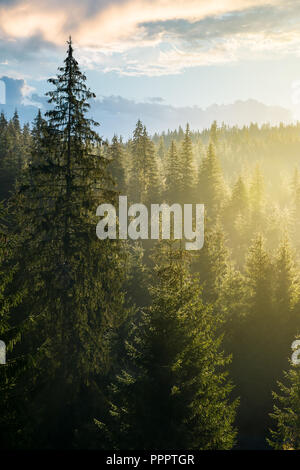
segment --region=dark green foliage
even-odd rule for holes
[[[8,123],[2,111],[0,118],[0,201],[9,197],[14,188],[15,181],[19,176],[28,158],[28,155],[31,143],[31,138],[28,126],[27,125],[21,130],[17,110],[12,118]]]
[[[219,220],[214,226],[206,229],[205,241],[204,246],[200,252],[195,257],[194,269],[199,273],[200,279],[203,289],[203,298],[205,302],[213,304],[217,299],[220,292],[220,287],[223,279],[227,271],[229,253],[225,243],[224,230]]]
[[[205,204],[207,214],[209,218],[215,218],[217,213],[219,212],[226,199],[226,192],[220,166],[216,156],[214,144],[210,143],[206,154],[201,163],[199,171],[198,184],[198,200]]]
[[[124,194],[126,186],[125,180],[124,159],[124,151],[123,147],[121,143],[118,139],[116,135],[113,136],[112,142],[108,149],[108,157],[111,160],[110,165],[110,170],[114,181],[116,185],[116,189],[121,193],[119,194]]]
[[[17,414],[19,402],[15,392],[16,379],[20,370],[20,358],[10,361],[10,354],[13,348],[20,340],[20,333],[11,327],[11,311],[20,304],[24,295],[24,291],[15,291],[9,294],[9,287],[14,277],[18,267],[10,263],[11,254],[15,245],[14,237],[8,233],[7,224],[7,211],[0,204],[0,340],[5,342],[6,348],[6,364],[0,365],[0,448],[3,449],[16,445],[15,425],[18,418]]]
[[[120,367],[110,387],[111,395],[111,406],[110,417],[95,421],[100,429],[101,440],[105,435],[109,444],[115,448],[137,449],[231,449],[234,443],[235,432],[233,426],[236,404],[229,401],[229,394],[232,388],[226,377],[224,367],[230,360],[223,355],[221,348],[221,338],[216,334],[220,319],[212,309],[203,305],[199,281],[189,275],[186,264],[185,254],[174,246],[174,242],[166,242],[159,245],[154,254],[154,268],[149,287],[152,301],[151,306],[140,313],[139,317],[130,329],[129,337],[125,344],[125,355],[120,358]]]
[[[235,396],[242,401],[236,417],[238,448],[265,448],[272,406],[271,392],[287,367],[291,344],[300,327],[299,258],[300,183],[297,163],[300,147],[299,124],[276,127],[251,125],[240,129],[213,122],[211,128],[193,132],[188,127],[150,137],[141,121],[137,123],[131,140],[124,142],[116,137],[102,141],[96,132],[96,123],[88,118],[89,102],[94,96],[86,86],[69,42],[68,55],[56,78],[49,80],[55,89],[48,94],[53,108],[43,117],[40,111],[32,124],[21,127],[17,111],[10,121],[0,114],[0,199],[5,199],[5,211],[1,209],[0,268],[0,337],[8,344],[8,364],[0,368],[0,404],[1,448],[86,448],[229,449],[234,443]],[[184,252],[173,243],[161,243],[151,262],[151,242],[99,241],[96,237],[96,208],[102,201],[116,204],[118,193],[128,195],[130,202],[157,203],[205,203],[205,246],[186,263]],[[276,448],[299,448],[299,369],[293,366],[287,376],[288,383],[273,414],[278,423],[269,444]],[[236,386],[232,391],[223,369],[228,369]],[[222,354],[221,335],[226,353]],[[100,429],[93,423],[97,417]],[[226,358],[233,353],[232,363]]]
[[[131,164],[129,178],[129,198],[135,203],[151,203],[160,202],[161,182],[160,184],[156,155],[154,145],[148,135],[145,127],[140,120],[137,123],[130,146],[131,160]]]
[[[272,263],[268,252],[266,251],[262,235],[258,234],[253,240],[247,256],[245,273],[246,301],[246,317],[240,319],[240,324],[237,328],[236,333],[239,338],[239,349],[236,353],[233,365],[234,371],[234,379],[238,380],[238,391],[241,397],[240,415],[238,423],[242,434],[242,443],[246,438],[253,448],[260,445],[267,430],[271,388],[274,378],[274,374],[272,358],[274,331],[274,319],[272,301]],[[250,408],[252,412],[251,417],[246,418]],[[261,416],[258,423],[257,416]]]
[[[217,123],[218,122],[214,121],[211,126],[210,131],[210,139],[213,145],[216,147],[218,143],[217,127]]]
[[[289,371],[284,374],[285,380],[285,384],[278,382],[279,393],[272,393],[276,403],[274,406],[274,410],[271,416],[276,422],[276,426],[275,430],[271,430],[271,439],[268,439],[269,444],[276,450],[300,450],[300,370],[299,365],[292,365]]]
[[[179,170],[181,177],[181,183],[177,190],[177,196],[180,201],[186,202],[190,202],[194,199],[195,185],[195,169],[193,159],[193,155],[192,142],[190,132],[189,124],[187,124],[185,132],[184,137],[181,144],[180,154],[178,156]]]
[[[174,141],[172,141],[166,158],[165,167],[165,197],[167,201],[173,202],[177,200],[178,190],[183,191],[183,186],[182,173],[180,167],[179,157],[176,145]]]
[[[81,73],[73,56],[72,44],[70,40],[67,57],[57,77],[49,80],[55,90],[48,93],[53,109],[47,113],[47,124],[39,114],[34,124],[32,149],[29,164],[24,170],[11,204],[18,241],[13,257],[19,268],[13,284],[14,288],[21,286],[27,290],[20,309],[15,309],[13,316],[13,324],[22,334],[22,342],[14,350],[13,357],[23,354],[27,359],[27,369],[18,379],[16,386],[17,391],[23,394],[23,408],[19,432],[19,446],[58,447],[68,448],[81,445],[78,436],[87,422],[92,421],[97,393],[101,403],[100,379],[111,367],[110,349],[114,334],[124,316],[122,282],[126,272],[124,268],[125,258],[120,243],[107,240],[100,243],[95,232],[97,222],[96,209],[101,202],[115,202],[115,196],[106,167],[108,162],[100,156],[100,139],[94,129],[96,123],[85,117],[89,107],[88,100],[94,96],[85,85],[85,76]]]

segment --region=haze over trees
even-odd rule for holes
[[[300,178],[299,173],[300,125],[274,127],[252,124],[241,129],[213,123],[210,129],[195,133],[189,126],[151,137],[139,119],[131,137],[126,143],[117,133],[109,143],[99,136],[96,123],[88,117],[89,103],[93,96],[73,55],[72,44],[69,40],[66,59],[57,76],[49,80],[49,110],[44,116],[39,112],[32,124],[21,127],[17,110],[10,121],[0,115],[0,337],[7,345],[7,365],[0,365],[0,448],[131,449],[209,449],[254,448],[300,449],[299,410],[299,366],[290,363],[292,342],[299,333],[300,298],[299,294]],[[205,245],[199,252],[186,252],[179,241],[152,241],[98,240],[96,236],[96,207],[103,202],[117,204],[119,194],[126,195],[131,203],[205,203]]]

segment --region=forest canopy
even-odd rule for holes
[[[7,362],[0,365],[0,449],[186,449],[193,450],[266,449],[300,449],[300,366],[292,362],[292,344],[299,335],[300,293],[300,175],[299,171],[300,125],[230,127],[214,121],[209,129],[193,132],[189,126],[150,136],[144,123],[139,119],[130,139],[125,142],[117,131],[111,142],[104,139],[98,126],[89,116],[89,102],[94,97],[75,58],[70,39],[65,60],[56,77],[49,80],[48,100],[51,108],[44,116],[40,110],[33,123],[21,127],[17,109],[11,120],[0,114],[0,338],[7,346]],[[118,205],[119,195],[126,195],[130,204],[205,204],[204,247],[197,251],[187,251],[179,240],[154,240],[96,239],[97,207],[101,204]]]

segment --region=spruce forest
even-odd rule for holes
[[[87,78],[80,69],[69,41],[66,57],[55,78],[49,79],[47,95],[51,109],[44,114],[39,112],[34,121],[21,127],[17,109],[11,121],[2,112],[0,119],[0,337],[6,346],[7,363],[0,365],[0,449],[36,449],[163,450],[300,449],[300,366],[292,363],[293,344],[300,332],[300,125],[230,127],[217,121],[204,131],[192,131],[189,125],[151,136],[139,118],[128,142],[116,133],[111,142],[102,137],[101,128],[90,116],[89,107],[94,95],[87,85]],[[204,247],[198,251],[187,251],[177,240],[99,240],[96,236],[96,207],[103,202],[117,205],[119,194],[127,195],[129,203],[203,203],[205,207]]]

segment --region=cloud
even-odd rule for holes
[[[208,128],[215,119],[220,123],[224,122],[229,125],[248,125],[252,122],[257,122],[258,124],[269,123],[277,125],[281,122],[289,123],[294,121],[290,110],[277,106],[268,106],[255,100],[241,101],[225,105],[212,105],[205,109],[195,106],[176,107],[163,103],[156,97],[150,102],[139,102],[119,96],[104,96],[100,99],[92,100],[90,113],[93,118],[100,123],[99,133],[106,138],[110,138],[117,132],[126,138],[130,137],[138,119],[142,120],[151,134],[158,132],[167,131],[166,124],[170,130],[176,128],[180,125],[184,126],[188,121],[192,129],[199,129]],[[50,107],[47,98],[33,93],[24,106],[24,82],[10,79],[11,92],[15,91],[13,99],[0,107],[0,111],[3,109],[9,119],[13,114],[17,101],[19,114],[22,123],[31,122],[37,114],[37,108],[41,108],[43,113]],[[19,104],[21,100],[23,104]]]
[[[112,137],[115,132],[121,134],[126,138],[130,136],[139,117],[146,124],[147,128],[150,133],[166,131],[166,125],[171,129],[178,128],[179,125],[184,126],[188,121],[192,129],[199,129],[208,128],[215,119],[220,123],[225,122],[230,125],[249,125],[252,121],[261,124],[268,122],[275,125],[281,122],[292,122],[293,118],[290,111],[278,106],[268,106],[254,100],[242,101],[238,101],[232,104],[224,105],[212,105],[205,109],[195,106],[177,107],[158,102],[152,102],[148,103],[138,102],[119,96],[106,96],[98,100],[94,100],[91,104],[91,113],[94,119],[100,122],[99,133],[105,137]]]
[[[24,62],[29,61],[27,60],[35,58],[38,60],[45,51],[53,51],[57,50],[57,46],[50,42],[45,40],[40,34],[36,34],[32,36],[23,38],[22,40],[18,40],[14,38],[8,38],[2,37],[0,32],[0,62],[2,61],[7,64],[9,64],[13,61]]]
[[[147,100],[145,101],[148,101],[154,103],[162,103],[164,102],[164,98],[160,97],[149,97],[145,99]]]
[[[70,33],[75,38],[76,53],[81,64],[90,69],[97,68],[105,72],[113,71],[126,75],[144,75],[155,76],[180,73],[186,68],[231,62],[246,58],[268,58],[288,54],[300,54],[300,32],[298,26],[300,19],[300,0],[209,0],[108,0],[64,0],[30,0],[0,1],[0,63],[11,65],[13,61],[36,60],[46,53],[54,54],[64,47],[66,39]]]

